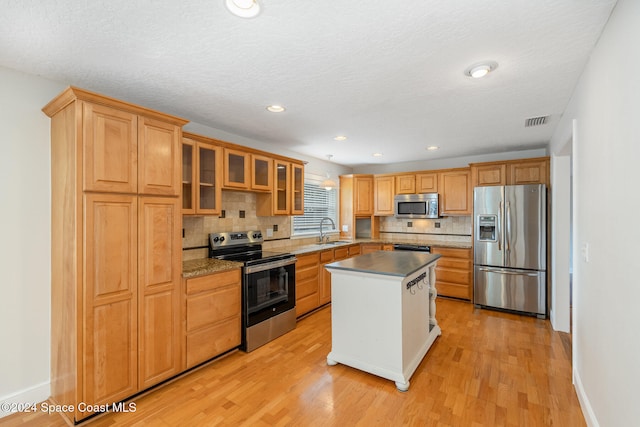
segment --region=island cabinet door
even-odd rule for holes
[[[93,405],[117,402],[138,392],[137,359],[138,346],[137,325],[137,196],[109,194],[85,194],[84,199],[84,267],[83,292],[84,306],[82,360],[83,380],[81,401]],[[76,411],[76,420],[85,418],[92,413]]]
[[[138,296],[139,350],[138,357],[140,390],[149,387],[178,373],[181,367],[180,318],[181,240],[181,210],[178,198],[156,197],[139,197]]]

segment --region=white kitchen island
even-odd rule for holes
[[[327,270],[331,273],[332,311],[332,348],[327,357],[327,364],[332,365],[339,363],[394,381],[399,391],[408,391],[409,380],[433,343],[442,332],[435,317],[436,312],[435,265],[440,256],[422,252],[398,251],[378,251],[326,265]]]

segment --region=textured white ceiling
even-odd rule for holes
[[[257,18],[246,20],[228,14],[221,0],[93,0],[0,0],[0,65],[57,80],[176,115],[201,124],[323,159],[331,153],[335,162],[346,165],[390,163],[491,153],[545,147],[614,5],[616,0],[368,0],[335,1],[261,0],[263,11]],[[498,61],[499,68],[484,79],[474,80],[463,75],[468,65],[485,60]],[[525,118],[551,114],[549,124],[525,129]],[[265,106],[279,103],[288,109],[282,114],[268,113]],[[332,139],[340,133],[350,138],[342,143]],[[435,153],[424,150],[430,144],[442,147]],[[375,151],[385,154],[380,158],[371,157]]]

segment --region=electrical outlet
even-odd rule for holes
[[[245,218],[245,212],[244,210],[240,210],[239,213],[239,218]]]
[[[346,232],[345,233],[349,231],[348,229],[348,225],[344,224],[346,225],[342,225],[342,232]]]
[[[413,224],[410,220],[408,223],[407,221],[407,227],[410,228],[414,225]]]
[[[266,231],[266,236],[268,237],[272,237],[273,235],[273,231],[275,231],[271,228],[267,228]]]
[[[226,212],[225,210],[221,210],[221,214],[220,214],[219,218],[226,218]]]
[[[439,228],[441,227],[441,223],[439,222],[435,222],[435,228]]]
[[[278,226],[279,225],[275,224],[273,226],[273,231],[276,232],[278,231]]]
[[[583,258],[584,262],[588,263],[589,261],[590,256],[589,251],[589,243],[584,243],[581,248],[581,254]]]

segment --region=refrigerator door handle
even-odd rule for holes
[[[511,225],[511,219],[510,202],[506,202],[506,229],[505,248],[506,252],[510,252],[510,247]]]
[[[531,277],[536,277],[540,274],[538,273],[522,271],[516,271],[501,269],[492,268],[484,267],[477,267],[479,271],[496,273],[508,275],[526,276]]]
[[[497,240],[498,244],[498,251],[503,250],[501,249],[502,235],[502,217],[501,219],[502,211],[502,201],[499,202],[498,216],[497,220],[498,236]]]

